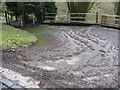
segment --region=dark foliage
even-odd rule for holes
[[[17,17],[16,18],[16,22],[18,20],[18,16],[21,15],[22,15],[22,18],[25,24],[26,23],[28,22],[28,14],[34,13],[37,19],[37,23],[42,23],[40,22],[44,21],[44,13],[56,13],[57,12],[57,8],[55,4],[55,2],[6,2],[5,5],[7,6],[7,10],[10,11],[10,15],[13,16]]]

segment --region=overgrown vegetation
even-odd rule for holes
[[[0,32],[0,38],[2,38],[1,42],[0,43],[0,48],[7,49],[16,48],[20,47],[24,47],[34,44],[37,40],[36,36],[33,35],[27,32],[17,28],[12,27],[7,25],[3,25],[2,28],[2,30]]]

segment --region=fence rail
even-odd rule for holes
[[[62,22],[67,21],[68,23],[70,22],[74,22],[78,23],[76,22],[81,23],[85,23],[85,19],[86,19],[85,15],[92,15],[93,16],[94,15],[96,20],[95,21],[96,24],[98,21],[98,13],[72,13],[62,14],[60,17],[60,15],[55,17],[56,14],[57,16],[57,13],[45,13],[45,21],[62,21],[60,22],[64,21]],[[61,19],[62,20],[57,20],[57,19]],[[51,20],[54,19],[56,20]],[[72,17],[72,15],[73,15],[73,16]],[[76,15],[76,16],[75,17],[75,15]],[[78,16],[77,17],[77,15],[78,15]]]
[[[76,14],[83,15],[96,15],[96,13],[69,13],[72,15],[78,15]]]
[[[102,15],[110,17],[120,17],[119,15],[114,15],[104,14],[100,14]]]

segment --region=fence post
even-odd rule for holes
[[[33,16],[33,25],[35,25],[35,18]]]
[[[41,10],[41,23],[45,22],[44,21],[44,11]]]
[[[20,22],[22,29],[23,27],[23,16],[21,14],[20,18]]]
[[[69,12],[67,12],[67,24],[68,22]]]
[[[118,26],[120,29],[120,20],[118,20]]]
[[[22,19],[20,20],[21,26],[22,27],[23,27],[23,23]]]
[[[45,21],[45,11],[43,11],[43,21]]]
[[[98,22],[98,12],[96,12],[96,25]]]

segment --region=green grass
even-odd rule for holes
[[[33,35],[32,34],[22,30],[22,29],[15,28],[7,25],[2,25],[2,30],[0,30],[0,38],[2,38],[2,40],[0,42],[0,48],[7,49],[11,48],[26,47],[36,42],[37,41],[37,37]]]
[[[0,23],[5,23],[5,20],[1,20],[0,18]]]

